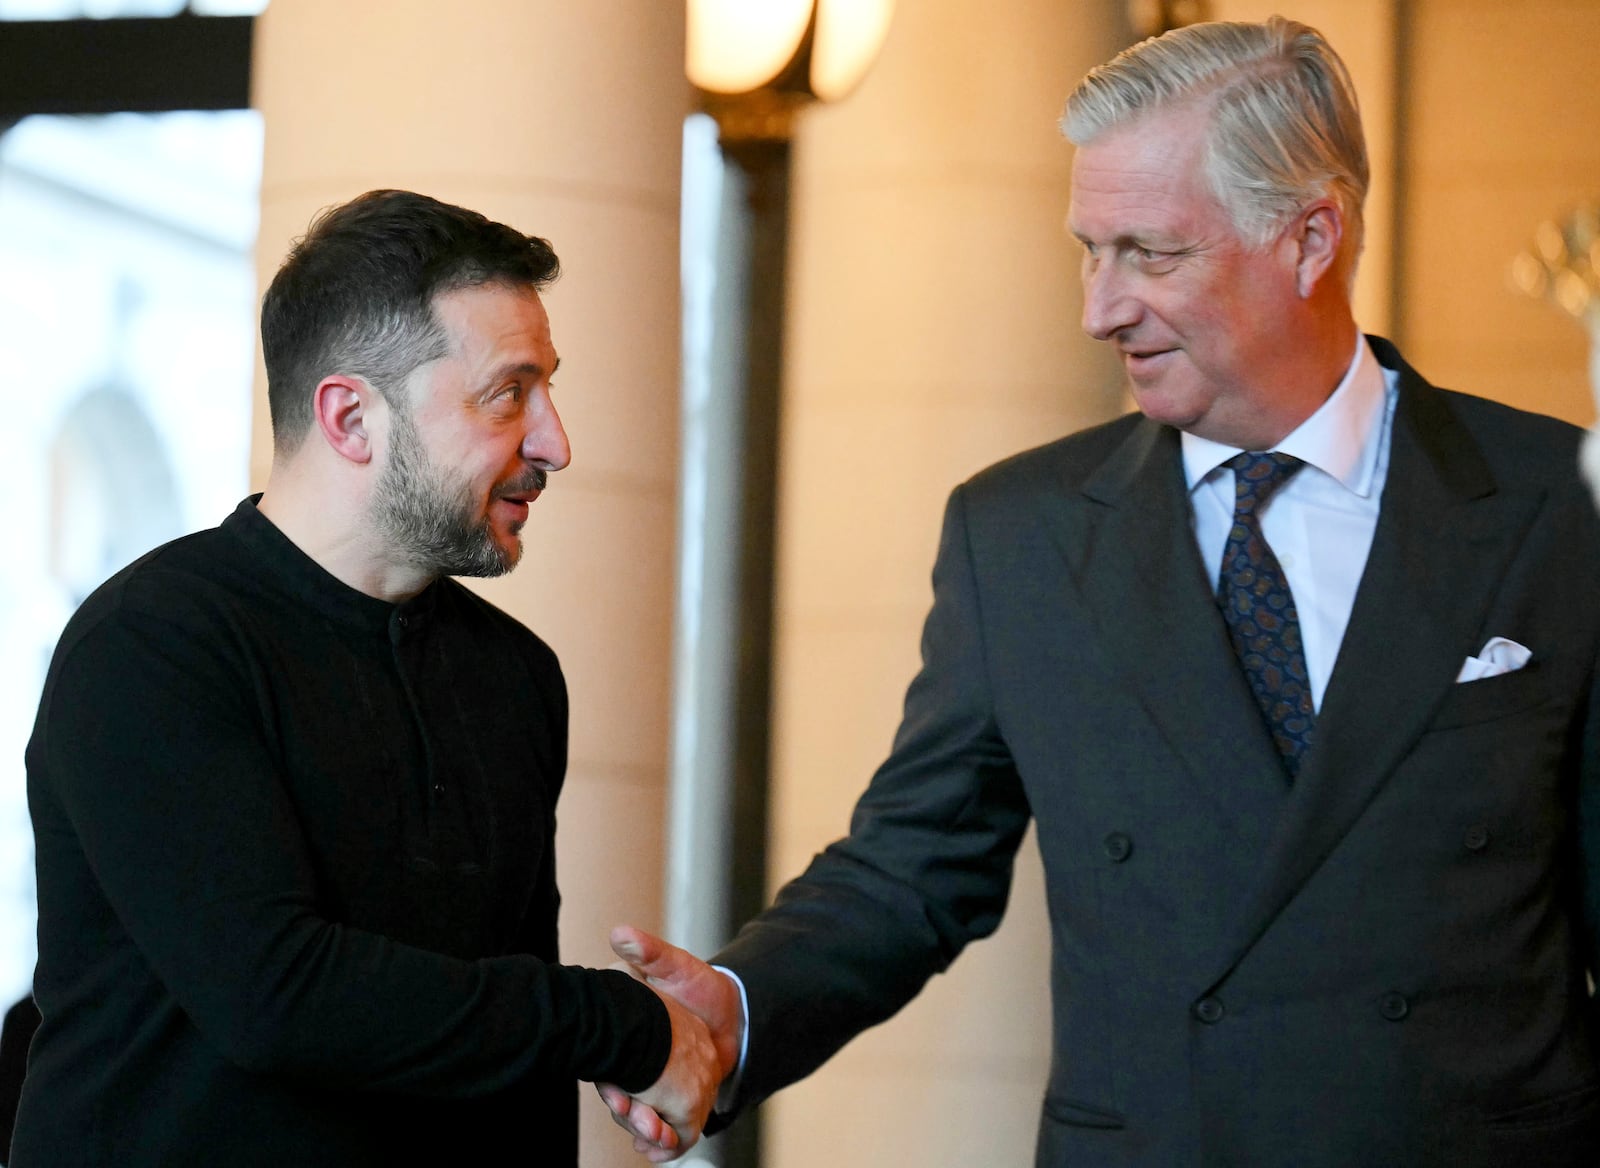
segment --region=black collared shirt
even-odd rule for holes
[[[507,1139],[526,1153],[514,1163],[575,1163],[575,1079],[603,1079],[641,1090],[662,1070],[671,1028],[655,995],[620,974],[557,965],[553,830],[566,759],[567,694],[554,653],[522,625],[448,578],[398,607],[364,595],[331,577],[258,512],[251,498],[218,528],[165,544],[111,579],[85,602],[60,639],[26,757],[38,862],[40,956],[35,991],[44,1019],[33,1048],[14,1148],[14,1164],[368,1164],[438,1159],[482,1162]]]

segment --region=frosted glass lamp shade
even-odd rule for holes
[[[845,96],[860,82],[876,58],[886,38],[895,0],[818,0],[815,39],[810,71],[812,92],[822,101],[836,101]]]
[[[689,0],[685,67],[691,83],[707,92],[732,95],[754,91],[771,83],[789,66],[802,44],[812,18],[813,0]]]
[[[830,101],[846,96],[859,82],[878,55],[888,30],[895,0],[687,0],[686,71],[691,82],[704,92],[724,96],[742,95],[775,86],[788,93]]]

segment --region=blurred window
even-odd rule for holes
[[[50,655],[65,619],[98,583],[148,549],[179,534],[217,523],[247,491],[256,298],[253,252],[257,227],[262,132],[258,114],[238,111],[25,117],[0,136],[0,432],[7,440],[0,478],[11,534],[0,562],[0,1010],[29,991],[35,958],[32,838],[26,809],[23,755]],[[99,0],[0,0],[0,19],[168,14],[182,4]],[[261,3],[193,4],[193,11],[255,12]]]

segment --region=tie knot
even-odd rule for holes
[[[1234,470],[1236,515],[1250,514],[1265,503],[1271,496],[1303,467],[1304,463],[1294,456],[1278,452],[1242,452],[1223,464]]]

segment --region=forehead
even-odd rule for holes
[[[552,371],[555,358],[549,319],[538,293],[532,288],[493,283],[457,289],[435,297],[433,311],[449,339],[452,354],[472,364],[510,360],[541,365],[547,373]]]
[[[1223,211],[1208,183],[1204,170],[1207,121],[1204,111],[1190,106],[1176,110],[1155,112],[1126,125],[1112,128],[1078,149],[1073,162],[1069,227],[1082,238],[1096,239],[1148,229],[1176,227],[1178,220],[1209,219]]]

